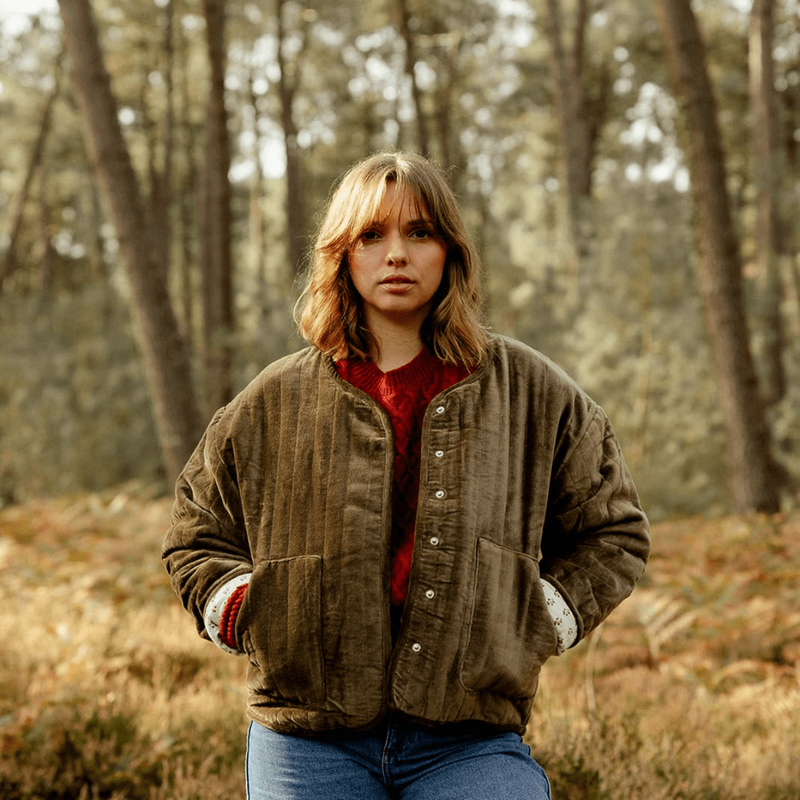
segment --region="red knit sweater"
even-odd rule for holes
[[[394,370],[384,373],[373,362],[342,360],[336,363],[338,372],[343,378],[375,399],[388,413],[393,427],[395,448],[393,494],[393,519],[391,549],[392,566],[391,577],[391,603],[398,606],[405,602],[410,574],[419,487],[422,421],[427,407],[435,396],[467,376],[468,372],[465,368],[443,363],[424,348],[412,361]]]

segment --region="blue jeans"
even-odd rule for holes
[[[495,800],[550,800],[550,785],[545,773],[518,734],[493,732],[475,727],[442,731],[394,718],[373,730],[356,734],[343,732],[320,739],[310,739],[277,733],[252,722],[248,734],[246,768],[248,800]]]

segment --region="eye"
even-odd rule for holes
[[[374,229],[369,229],[359,234],[359,241],[366,242],[373,242],[379,240],[381,236],[380,232]]]
[[[410,238],[415,239],[423,240],[435,237],[435,235],[432,229],[428,227],[421,227],[415,229],[410,232]]]

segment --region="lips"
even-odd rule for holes
[[[395,285],[399,286],[408,285],[412,284],[414,282],[409,277],[401,275],[391,275],[381,281],[381,285]]]

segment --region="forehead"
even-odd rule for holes
[[[394,180],[388,180],[376,188],[369,210],[366,215],[370,221],[380,221],[395,217],[406,219],[430,219],[430,214],[424,199],[408,185],[401,184]]]

